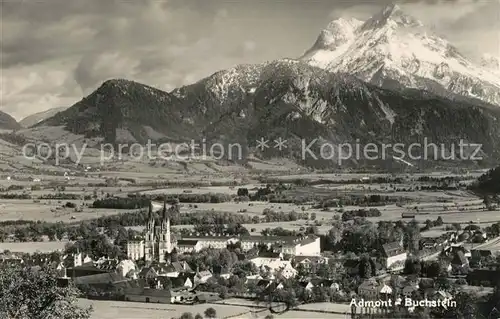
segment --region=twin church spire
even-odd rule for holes
[[[145,254],[146,260],[156,260],[161,262],[165,262],[165,254],[170,253],[173,249],[170,227],[170,216],[166,200],[164,200],[163,207],[161,214],[161,221],[159,227],[156,227],[155,222],[155,216],[153,212],[153,204],[150,200],[149,206],[148,219],[146,231]]]
[[[170,217],[168,212],[166,199],[165,198],[163,205],[161,223],[160,225],[163,230],[167,230],[167,227],[170,232]],[[153,212],[153,205],[152,201],[149,202],[148,221],[148,230],[153,230],[155,226],[155,216]]]

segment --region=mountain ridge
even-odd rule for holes
[[[17,130],[23,127],[10,115],[4,112],[0,111],[0,129],[9,130]]]
[[[448,42],[427,32],[421,22],[406,14],[398,6],[389,6],[368,20],[340,19],[333,21],[320,34],[313,47],[300,59],[283,59],[256,64],[243,64],[217,72],[192,84],[183,86],[167,92],[136,82],[123,79],[107,80],[93,92],[69,108],[35,124],[35,128],[50,126],[64,127],[69,132],[89,138],[98,138],[107,143],[145,143],[149,141],[182,143],[193,140],[225,144],[238,143],[243,146],[244,156],[253,155],[264,157],[290,157],[305,165],[331,166],[339,163],[331,158],[311,161],[300,154],[301,142],[313,140],[337,146],[346,143],[376,144],[401,143],[408,145],[426,140],[445,146],[441,153],[456,154],[455,146],[463,142],[483,145],[481,154],[486,162],[500,161],[500,107],[488,101],[482,93],[492,93],[493,100],[500,96],[500,86],[487,82],[496,76],[489,73],[484,81],[481,74],[459,73],[468,67],[477,71],[478,67],[473,65]],[[284,138],[290,146],[284,151],[271,148],[258,150],[254,142],[261,139],[272,141]],[[352,165],[372,165],[363,158],[349,159]],[[390,154],[389,160],[414,165]],[[314,145],[314,152],[321,151],[323,145]]]
[[[71,107],[34,126],[65,126],[68,131],[90,137],[102,136],[106,142],[137,142],[144,143],[148,140],[185,142],[190,139],[206,139],[208,143],[241,143],[245,154],[258,153],[262,156],[290,156],[300,161],[300,141],[317,139],[336,145],[359,140],[363,143],[392,143],[396,142],[408,144],[419,141],[426,137],[433,141],[448,145],[457,144],[462,140],[484,144],[485,159],[499,160],[500,145],[495,136],[500,136],[500,110],[494,106],[466,99],[458,103],[429,92],[416,90],[396,91],[385,89],[366,83],[351,75],[330,72],[299,61],[289,60],[279,60],[256,65],[244,65],[218,72],[193,84],[166,92],[132,81],[122,80],[107,80],[95,91]],[[270,149],[262,153],[255,149],[255,141],[262,137],[272,140],[282,137],[289,141],[290,147],[286,154]],[[327,160],[321,165],[332,165],[332,160]],[[305,165],[317,165],[306,161]]]
[[[27,128],[32,126],[46,119],[51,117],[57,113],[65,110],[68,107],[55,107],[57,108],[52,108],[47,110],[35,113],[27,116],[21,120],[20,119],[19,124],[23,127]]]

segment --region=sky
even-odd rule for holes
[[[351,17],[366,19],[392,1],[380,0],[121,0],[1,0],[1,22],[0,109],[20,120],[28,115],[55,107],[69,107],[93,91],[104,81],[111,78],[127,78],[168,91],[179,86],[192,83],[217,71],[243,63],[257,63],[286,57],[293,58],[301,56],[314,42],[322,29],[332,20],[339,17]],[[419,19],[455,44],[462,52],[475,58],[486,52],[500,57],[500,0],[406,0],[396,2],[408,13]]]

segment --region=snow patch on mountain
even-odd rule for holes
[[[484,68],[488,69],[492,72],[498,74],[500,74],[500,56],[496,57],[490,54],[484,54],[481,59],[481,64]]]

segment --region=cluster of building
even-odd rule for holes
[[[319,256],[321,253],[319,238],[312,236],[300,238],[294,236],[286,237],[260,236],[234,236],[219,234],[214,236],[206,234],[202,237],[200,234],[188,237],[184,237],[177,240],[171,236],[170,221],[165,203],[162,212],[161,225],[155,225],[155,220],[152,206],[149,207],[148,219],[145,232],[145,238],[140,238],[127,242],[127,255],[129,259],[136,260],[143,259],[149,262],[156,261],[163,263],[167,261],[165,257],[175,249],[177,253],[187,253],[198,252],[207,248],[222,249],[232,244],[239,244],[242,251],[248,251],[260,245],[265,245],[269,248],[273,248],[279,253],[295,256]]]

